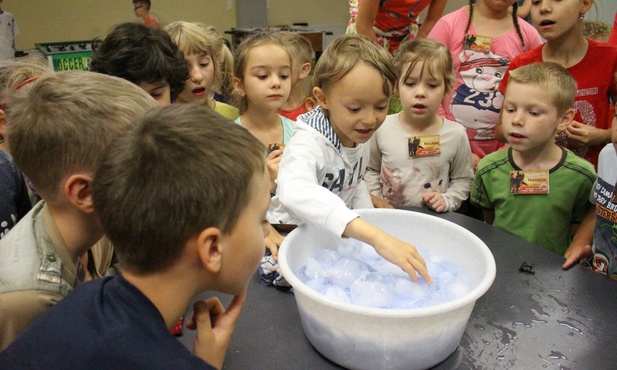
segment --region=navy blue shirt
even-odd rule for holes
[[[0,369],[210,369],[214,368],[188,351],[169,331],[161,315],[152,302],[135,287],[120,276],[95,280],[79,285],[76,290],[42,315],[19,336],[4,352],[0,353]]]
[[[15,166],[10,155],[0,149],[0,239],[26,214],[32,209],[26,185],[21,173]]]

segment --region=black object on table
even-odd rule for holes
[[[420,207],[411,210],[429,214],[451,221],[471,231],[486,243],[495,257],[497,269],[496,279],[486,294],[477,301],[461,341],[456,351],[435,369],[513,369],[617,369],[617,283],[578,265],[567,271],[561,269],[564,258],[499,229],[472,218],[454,212],[439,214]],[[261,286],[256,274],[249,284],[249,294],[227,353],[223,369],[340,369],[340,367],[319,354],[312,346],[304,334],[293,295],[273,288]],[[191,350],[195,333],[185,329],[180,340]],[[533,267],[533,274],[519,270],[523,263]],[[224,304],[228,304],[232,298],[219,294]]]

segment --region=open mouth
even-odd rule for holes
[[[203,94],[205,92],[205,88],[203,87],[199,87],[192,90],[193,95],[194,94]]]
[[[516,138],[519,139],[525,138],[526,137],[522,135],[517,133],[510,133],[510,137]]]
[[[417,103],[419,104],[415,104],[413,107],[413,108],[418,109],[425,109],[426,107],[425,105],[421,104]]]
[[[540,22],[540,26],[549,26],[555,24],[555,21],[549,20],[543,20]]]

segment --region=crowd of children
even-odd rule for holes
[[[376,43],[368,37],[345,34],[333,40],[314,65],[312,45],[298,33],[283,31],[250,35],[232,51],[217,30],[204,24],[178,21],[161,26],[149,15],[150,1],[133,0],[133,10],[144,22],[118,24],[96,43],[88,71],[54,73],[42,60],[32,59],[0,62],[0,220],[0,368],[60,367],[77,369],[94,363],[101,368],[115,367],[121,358],[126,368],[220,368],[246,295],[247,283],[259,267],[262,283],[286,286],[277,265],[278,249],[285,238],[277,229],[311,223],[342,237],[359,239],[418,281],[432,282],[431,272],[413,244],[398,239],[360,218],[355,209],[426,207],[436,212],[482,210],[482,220],[564,257],[564,270],[579,262],[617,281],[617,243],[614,236],[617,204],[617,119],[613,110],[617,97],[617,47],[591,38],[598,26],[590,23],[585,37],[583,18],[593,6],[593,0],[536,0],[526,3],[533,26],[517,16],[519,1],[477,0],[441,18],[445,1],[434,2],[430,21],[416,39],[415,16],[405,20],[404,38]],[[192,354],[170,334],[194,298],[211,289],[235,296],[226,308],[215,297],[195,303],[186,327],[197,332]],[[364,32],[368,9],[378,2],[363,0],[357,15],[357,32]],[[400,100],[400,112],[387,115],[391,97]]]

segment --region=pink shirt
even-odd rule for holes
[[[473,153],[482,157],[504,146],[494,138],[493,128],[496,124],[503,99],[498,87],[510,63],[518,54],[541,45],[542,41],[537,31],[523,19],[518,18],[520,28],[525,44],[524,49],[517,32],[514,28],[506,34],[492,39],[489,52],[464,50],[465,29],[469,20],[469,15],[466,6],[441,18],[427,37],[438,41],[450,48],[456,81],[451,94],[444,101],[438,113],[446,118],[457,121],[467,128],[467,133]],[[474,26],[470,25],[468,34],[475,34]]]

